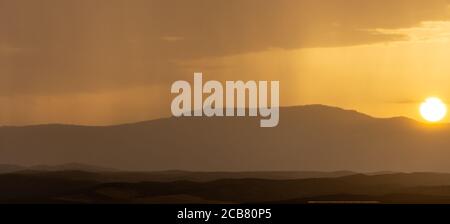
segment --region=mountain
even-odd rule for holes
[[[118,172],[118,170],[116,169],[108,168],[97,166],[90,165],[79,163],[66,163],[68,164],[54,165],[40,165],[28,166],[24,166],[5,164],[0,164],[0,174],[3,173],[26,172],[36,172],[57,171],[74,171],[97,172]]]
[[[16,165],[6,164],[0,164],[0,174],[4,173],[8,173],[15,172],[26,169],[25,167]]]
[[[327,178],[347,176],[357,174],[355,173],[346,171],[328,172],[312,172],[308,171],[304,172],[300,171],[296,172],[291,171],[281,172],[283,171],[275,172],[199,172],[177,171],[138,172],[123,171],[105,172],[101,172],[77,170],[56,170],[52,171],[23,169],[19,171],[9,172],[9,174],[25,174],[50,177],[55,178],[63,178],[73,180],[77,180],[92,181],[104,183],[113,182],[125,182],[129,183],[148,182],[167,182],[182,181],[205,182],[223,179],[247,179],[251,178],[273,180],[289,180],[296,179],[319,178]]]
[[[117,182],[135,182],[156,181],[161,182],[184,181],[204,182],[225,179],[244,179],[251,178],[273,180],[307,179],[308,178],[327,178],[348,176],[356,174],[355,172],[345,171],[326,172],[312,171],[276,171],[242,172],[203,172],[181,171],[159,171],[155,172],[126,172],[102,173],[106,180],[114,180]]]
[[[0,127],[0,163],[33,164],[60,164],[76,162],[128,170],[202,170],[206,171],[223,170],[229,171],[302,170],[352,170],[360,172],[371,172],[383,170],[404,171],[425,171],[450,172],[450,126],[446,124],[440,125],[429,125],[405,118],[397,118],[383,119],[371,117],[354,111],[319,105],[280,108],[280,124],[275,128],[259,128],[259,118],[222,118],[193,117],[187,118],[170,118],[138,123],[113,126],[92,127],[65,125],[44,125],[20,127]]]
[[[384,196],[393,194],[406,195],[418,195],[426,192],[423,187],[428,186],[428,196],[444,196],[450,199],[450,194],[449,187],[443,187],[440,185],[450,185],[450,174],[418,173],[412,174],[399,174],[371,176],[361,174],[336,178],[318,178],[294,180],[274,180],[252,179],[225,179],[202,183],[186,181],[181,181],[165,183],[157,182],[125,183],[106,183],[98,185],[88,191],[90,193],[85,193],[85,198],[89,195],[103,196],[105,199],[113,201],[118,200],[131,200],[133,203],[136,200],[154,199],[154,197],[166,196],[189,195],[193,197],[214,201],[220,201],[228,203],[253,203],[274,202],[286,200],[294,200],[298,198],[307,198],[340,194],[347,195],[372,196]],[[443,188],[448,190],[443,190],[437,191],[436,188],[440,189]],[[133,191],[133,195],[125,194]]]
[[[62,171],[58,172],[20,173],[0,174],[0,203],[124,203],[284,203],[346,203],[351,202],[374,203],[450,203],[450,174],[428,173],[406,173],[375,175],[367,175],[359,174],[341,177],[329,178],[314,178],[287,180],[247,179],[225,179],[203,182],[184,181],[164,182],[145,181],[141,182],[104,182],[98,178],[98,174],[75,171]]]
[[[36,165],[28,167],[27,166],[27,170],[38,171],[76,171],[97,172],[117,172],[118,170],[116,169],[103,167],[79,163],[67,163],[65,164],[60,165],[56,165],[50,166],[52,165]]]

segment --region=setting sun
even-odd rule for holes
[[[421,116],[426,120],[430,122],[436,122],[440,121],[446,116],[447,112],[447,108],[446,106],[441,99],[435,97],[431,97],[429,98],[428,98],[421,104],[420,109]]]

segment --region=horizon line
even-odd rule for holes
[[[152,119],[137,121],[133,121],[121,123],[112,124],[96,125],[80,124],[70,123],[41,123],[18,125],[0,125],[0,128],[17,128],[24,127],[47,126],[66,126],[89,127],[111,127],[129,125],[137,124],[161,120],[175,118],[169,115],[161,117]],[[277,108],[282,109],[305,107],[309,107],[314,106],[327,108],[331,108],[344,111],[357,113],[374,119],[396,119],[401,118],[406,119],[417,122],[427,124],[431,123],[424,122],[410,117],[404,116],[380,117],[376,117],[359,111],[355,109],[350,109],[332,105],[322,104],[305,104],[303,105],[297,105],[281,106]],[[439,122],[435,124],[450,124],[449,122]],[[194,115],[189,117],[179,117],[182,118],[196,118]],[[247,110],[250,108],[246,107],[245,109]],[[226,110],[226,107],[222,108]],[[236,110],[239,108],[233,108]],[[207,117],[210,118],[215,118],[213,117]]]

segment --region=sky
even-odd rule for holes
[[[65,0],[0,0],[0,125],[24,125],[48,123],[103,125],[134,122],[170,116],[171,84],[180,79],[192,81],[194,72],[203,72],[204,80],[279,80],[281,106],[312,104],[323,104],[352,109],[377,117],[405,116],[420,120],[418,109],[420,102],[429,96],[438,96],[450,104],[450,64],[447,59],[450,48],[450,0],[281,0],[277,1],[241,0],[216,1],[212,0]]]

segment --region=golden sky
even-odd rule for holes
[[[220,1],[198,0],[187,1],[145,0],[39,0],[0,0],[0,125],[20,125],[44,123],[63,123],[101,125],[147,120],[170,115],[170,86],[173,81],[181,79],[192,80],[193,72],[204,72],[204,79],[227,80],[280,80],[281,105],[324,104],[353,109],[378,117],[407,116],[419,120],[418,105],[428,96],[438,96],[450,104],[450,65],[448,57],[450,50],[450,0],[283,0],[277,1],[239,0]]]

